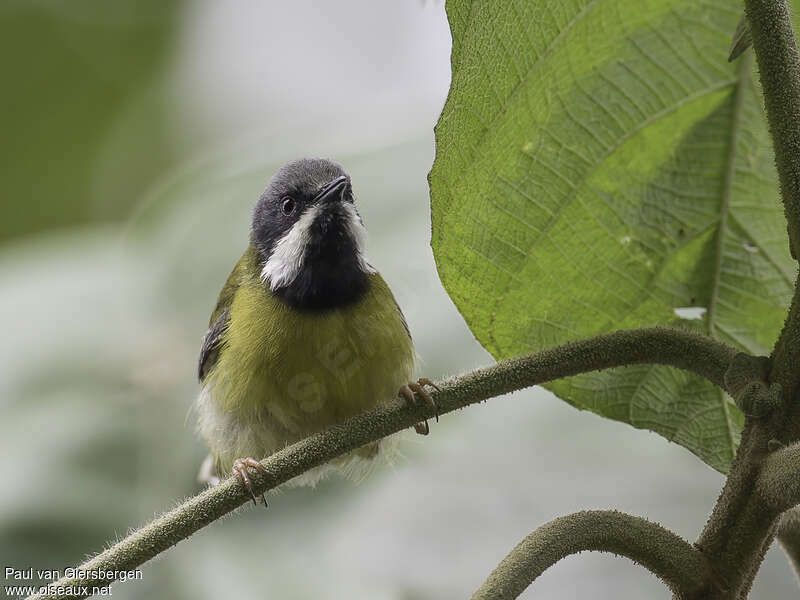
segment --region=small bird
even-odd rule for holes
[[[350,180],[340,163],[318,158],[292,161],[277,171],[258,200],[253,213],[249,245],[228,278],[218,298],[200,352],[198,374],[202,387],[197,402],[198,428],[210,451],[198,478],[212,483],[230,471],[239,477],[256,502],[247,469],[264,469],[256,460],[341,421],[399,397],[413,404],[417,396],[436,407],[425,386],[436,386],[425,377],[412,382],[415,354],[408,325],[389,287],[364,255],[365,229],[357,209]],[[387,442],[384,438],[332,462],[343,470],[355,471],[380,454]],[[291,482],[296,485],[314,485],[329,468],[317,468]],[[427,422],[414,425],[417,433],[428,434]]]

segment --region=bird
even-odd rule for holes
[[[426,387],[438,388],[428,378],[413,379],[416,355],[408,324],[387,283],[365,256],[366,229],[355,202],[351,179],[340,163],[324,158],[303,158],[284,164],[272,177],[254,207],[248,245],[222,288],[203,339],[197,368],[201,389],[197,399],[198,431],[210,450],[198,477],[202,482],[217,483],[226,473],[238,477],[256,503],[249,470],[266,470],[257,459],[362,412],[397,400],[416,404],[418,396],[435,409],[435,403]],[[391,448],[385,437],[292,480],[293,485],[314,485],[333,468],[356,472]],[[415,424],[416,433],[428,435],[428,421]]]

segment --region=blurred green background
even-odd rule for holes
[[[411,0],[345,0],[336,3],[5,0],[0,6],[2,209],[0,221],[0,308],[3,323],[0,350],[0,567],[65,569],[198,490],[194,475],[205,453],[192,428],[196,354],[219,288],[244,247],[252,206],[272,172],[291,157],[321,155],[336,158],[349,169],[368,229],[370,256],[391,285],[409,321],[427,377],[437,378],[489,363],[438,282],[432,257],[426,176],[433,157],[433,129],[449,85],[449,33],[442,3]],[[723,478],[685,451],[652,434],[575,411],[538,388],[443,417],[427,439],[406,435],[402,458],[359,485],[331,478],[314,490],[294,489],[272,495],[269,510],[248,506],[143,567],[143,581],[114,584],[116,598],[205,598],[232,597],[419,599],[467,597],[522,536],[552,517],[579,509],[614,507],[652,518],[693,540],[703,525]],[[646,572],[611,556],[586,554],[560,562],[523,595],[529,598],[670,598],[665,588]],[[754,597],[796,598],[796,583],[780,550],[772,549],[755,585]]]

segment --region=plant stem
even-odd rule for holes
[[[565,557],[586,550],[609,552],[627,557],[651,571],[669,586],[679,599],[696,599],[713,587],[715,576],[703,554],[682,538],[658,524],[617,511],[583,511],[555,519],[537,529],[529,535],[508,554],[472,597],[472,600],[510,600],[517,597],[548,568]]]
[[[788,511],[782,515],[778,531],[778,539],[789,559],[794,572],[800,583],[800,507],[796,507]]]
[[[772,368],[769,381],[778,383],[782,386],[784,409],[776,413],[772,423],[775,437],[785,444],[789,444],[800,439],[800,372],[800,278],[795,285],[795,291],[784,326],[772,354]]]
[[[724,375],[737,350],[705,336],[683,330],[663,328],[651,328],[617,332],[566,344],[521,358],[510,360],[438,383],[441,390],[432,394],[441,415],[487,399],[544,382],[585,372],[631,364],[652,363],[669,365],[695,372],[719,386],[724,386]],[[434,409],[423,403],[406,407],[399,400],[390,405],[384,405],[289,446],[262,461],[266,471],[251,474],[254,492],[258,495],[338,456],[434,416]],[[80,566],[82,570],[126,571],[136,568],[249,500],[249,494],[236,478],[229,478],[214,487],[206,490],[146,525]],[[54,586],[103,586],[115,580],[114,576],[105,579],[63,578],[54,582]],[[45,594],[30,597],[38,599],[81,598],[86,595]]]
[[[783,329],[773,352],[769,383],[779,383],[783,390],[784,405],[765,421],[748,418],[730,475],[697,545],[713,562],[715,569],[728,582],[729,592],[711,592],[709,599],[746,598],[766,550],[774,538],[780,502],[773,497],[775,481],[771,478],[776,469],[772,467],[762,479],[762,467],[769,454],[769,442],[774,436],[789,445],[800,437],[800,420],[794,407],[800,373],[800,289],[796,284],[794,297]],[[800,254],[800,59],[785,0],[745,0],[745,8],[764,92],[766,110],[773,142],[789,236],[790,251],[796,259]],[[766,461],[775,468],[775,461]],[[765,488],[771,491],[765,496]]]
[[[745,8],[764,92],[766,111],[773,142],[777,166],[793,255],[797,257],[800,241],[800,58],[793,31],[786,0],[745,0]]]
[[[712,562],[715,569],[725,581],[728,592],[717,590],[708,596],[708,600],[745,598],[773,534],[773,525],[777,515],[763,507],[755,489],[762,461],[767,455],[768,434],[756,423],[747,418],[740,445],[728,478],[710,517],[696,545]]]
[[[800,56],[792,28],[787,2],[783,0],[744,0],[764,94],[766,111],[773,143],[792,256],[796,258],[800,257]],[[771,380],[781,384],[787,397],[794,400],[800,380],[800,309],[800,293],[796,283],[795,292],[787,319],[773,353],[774,364]],[[794,410],[791,416],[791,434],[782,434],[781,439],[786,443],[796,440],[800,431],[800,420]]]
[[[764,460],[757,482],[756,492],[760,498],[765,511],[771,511],[776,516],[800,504],[800,442],[773,452]]]

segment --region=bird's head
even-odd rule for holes
[[[300,159],[283,166],[271,179],[255,207],[250,240],[258,251],[261,267],[261,278],[271,291],[296,308],[325,309],[350,303],[361,297],[368,287],[368,275],[374,272],[364,255],[365,229],[355,205],[350,178],[338,163],[325,159]]]

